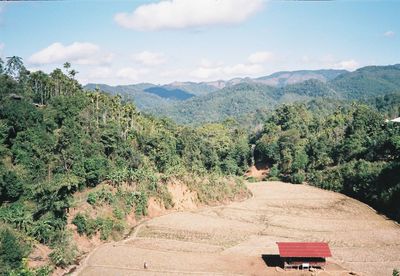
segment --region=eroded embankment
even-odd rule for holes
[[[224,178],[218,177],[171,179],[164,183],[158,184],[164,189],[160,192],[150,194],[145,202],[147,209],[139,210],[143,194],[136,192],[137,187],[131,183],[126,183],[117,187],[105,182],[91,189],[75,194],[73,207],[69,209],[67,228],[71,234],[71,244],[76,244],[80,255],[78,263],[86,259],[93,250],[101,247],[111,240],[122,240],[134,236],[139,226],[152,218],[164,215],[173,212],[185,210],[194,210],[205,206],[225,204],[235,200],[242,200],[250,196],[249,191],[239,178],[228,177]],[[37,245],[34,250],[29,261],[31,268],[44,265],[50,262],[48,255],[52,252],[47,246]],[[63,269],[59,267],[54,271],[53,275],[62,275],[76,270],[76,264]],[[131,208],[129,202],[138,199]],[[80,221],[75,221],[80,215]],[[81,230],[78,225],[81,225]]]
[[[107,244],[97,248],[82,264],[76,274],[83,275],[108,275],[112,274],[125,275],[189,275],[193,274],[208,275],[283,275],[281,271],[268,262],[268,258],[277,254],[276,241],[325,241],[330,244],[333,254],[325,271],[317,275],[347,275],[351,271],[357,271],[366,275],[391,275],[392,269],[400,266],[400,229],[398,225],[386,219],[364,204],[340,194],[326,191],[305,185],[295,185],[278,182],[263,182],[247,184],[254,195],[251,199],[222,206],[189,211],[176,212],[154,218],[145,222],[137,229],[132,237],[124,241]],[[292,275],[301,275],[295,271],[284,273]],[[144,261],[149,265],[148,269],[143,269]]]

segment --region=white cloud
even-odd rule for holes
[[[313,60],[308,56],[307,55],[303,55],[300,60],[301,60],[302,63],[307,63]]]
[[[272,60],[274,57],[273,53],[271,52],[264,51],[262,52],[256,52],[252,54],[248,57],[248,61],[253,64],[260,64],[265,63]]]
[[[299,58],[297,65],[296,70],[309,69],[337,69],[353,71],[361,66],[355,59],[341,59],[330,54],[328,54],[321,57],[310,57],[306,55]]]
[[[224,67],[224,73],[225,71],[228,75],[237,76],[245,76],[257,74],[263,72],[263,68],[261,65],[255,64],[236,64],[236,65]]]
[[[88,78],[93,79],[106,79],[112,77],[113,73],[111,69],[108,67],[96,67],[92,69],[91,69],[88,74]]]
[[[386,31],[383,35],[386,37],[391,37],[395,36],[395,32],[390,30],[388,31]]]
[[[334,68],[339,69],[349,70],[351,71],[356,69],[360,67],[360,64],[356,61],[353,59],[349,60],[347,60],[341,61],[333,65]]]
[[[181,68],[176,68],[178,69],[170,69],[165,71],[161,71],[160,73],[160,77],[165,78],[172,79],[172,81],[176,81],[181,78],[187,74],[187,70],[185,70]]]
[[[146,66],[154,66],[162,64],[166,62],[166,58],[164,54],[162,53],[146,51],[143,51],[143,52],[136,54],[132,56],[133,60],[142,64]]]
[[[146,69],[138,69],[129,67],[125,67],[121,69],[116,73],[116,77],[126,80],[131,81],[136,81],[140,80],[140,77],[144,75],[150,71]]]
[[[200,62],[200,67],[218,67],[223,65],[223,62],[219,61],[212,61],[208,59],[204,58],[202,58]]]
[[[206,59],[202,59],[198,67],[194,70],[190,72],[190,76],[195,78],[204,80],[221,79],[228,79],[238,77],[253,77],[261,74],[266,73],[266,69],[263,65],[268,62],[276,60],[273,52],[263,51],[253,53],[247,58],[247,62],[244,62],[231,65],[225,65],[221,62],[217,62]]]
[[[110,63],[113,58],[113,53],[103,53],[98,45],[86,42],[75,42],[69,45],[64,45],[58,42],[56,42],[41,50],[31,55],[28,61],[33,64],[50,64],[62,62],[71,62],[77,64],[86,65],[105,64]]]
[[[230,78],[237,77],[251,76],[257,74],[262,73],[264,69],[260,64],[249,64],[239,63],[239,64],[223,66],[222,65],[212,66],[207,66],[201,65],[190,73],[191,76],[200,79],[226,79]]]
[[[149,31],[164,29],[178,29],[194,27],[199,27],[223,24],[236,24],[244,21],[261,9],[265,1],[263,0],[165,0],[157,3],[145,4],[138,7],[131,13],[119,13],[114,16],[114,20],[122,27],[144,31]]]

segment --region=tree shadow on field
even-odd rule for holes
[[[256,169],[259,170],[265,170],[272,166],[272,165],[266,162],[267,161],[260,160],[256,160],[254,166],[255,164]]]
[[[279,267],[283,268],[283,262],[280,256],[281,255],[273,254],[263,254],[262,257],[263,260],[268,267]]]

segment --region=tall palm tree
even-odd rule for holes
[[[6,70],[6,74],[16,79],[19,78],[20,75],[23,70],[25,70],[25,67],[24,67],[22,58],[17,56],[13,56],[11,57],[7,57]]]
[[[0,75],[4,73],[5,69],[4,66],[4,62],[0,57]]]

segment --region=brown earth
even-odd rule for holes
[[[245,176],[249,178],[250,177],[254,178],[259,181],[261,181],[266,177],[268,173],[268,169],[266,168],[262,168],[260,169],[253,165],[246,171]]]
[[[279,182],[260,182],[247,184],[254,196],[247,200],[217,207],[207,207],[196,210],[170,213],[144,222],[136,229],[130,238],[120,242],[104,244],[93,250],[74,273],[82,275],[244,275],[349,275],[351,271],[357,271],[359,275],[391,275],[392,269],[400,266],[400,226],[378,214],[372,209],[364,204],[340,194],[323,190],[306,185],[296,185]],[[328,265],[325,271],[308,272],[296,271],[285,272],[275,266],[273,262],[277,252],[276,241],[324,241],[329,243],[334,257],[328,259]],[[148,265],[148,269],[142,268],[145,261]]]
[[[167,185],[168,191],[171,195],[173,204],[175,210],[187,210],[196,209],[198,204],[198,202],[197,197],[198,199],[197,193],[189,190],[187,186],[182,183],[178,181],[175,182],[171,183],[169,183],[168,187]]]

